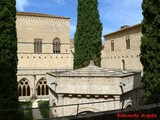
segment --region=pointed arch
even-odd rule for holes
[[[59,38],[57,36],[53,41],[53,53],[60,53],[61,52],[60,49],[61,42]]]
[[[31,95],[30,90],[30,85],[29,80],[25,79],[27,78],[23,78],[19,81],[18,86],[18,90],[19,96],[30,96]]]
[[[48,95],[48,89],[47,82],[46,78],[42,77],[37,83],[37,87],[36,85],[37,91],[37,95]]]
[[[129,101],[125,106],[124,108],[128,108],[133,107],[133,105],[132,101]]]

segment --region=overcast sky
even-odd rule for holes
[[[99,8],[100,18],[103,25],[103,29],[102,34],[103,35],[113,32],[120,29],[121,26],[126,25],[132,26],[141,22],[143,17],[142,16],[142,12],[141,8],[142,0],[99,0]],[[75,30],[76,32],[77,14],[77,1],[79,0],[16,0],[17,4],[16,5],[17,11],[32,12],[42,13],[46,14],[50,14],[59,16],[63,16],[71,18],[71,23],[70,30],[71,28],[70,35],[71,39],[73,39],[74,35]]]

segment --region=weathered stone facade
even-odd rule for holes
[[[117,70],[108,69],[100,68],[96,66],[95,66],[92,61],[89,66],[80,69],[62,73],[52,72],[48,73],[47,77],[48,83],[47,83],[50,89],[50,93],[49,98],[50,102],[50,106],[61,105],[75,104],[91,102],[108,101],[108,102],[93,104],[87,104],[79,106],[78,112],[80,113],[89,112],[95,112],[119,109],[123,107],[133,106],[137,106],[141,104],[143,102],[139,99],[135,99],[143,96],[143,92],[141,80],[141,73],[139,72],[129,72]],[[68,107],[61,107],[51,108],[51,115],[52,117],[61,116],[73,115],[77,114],[77,106],[70,106]]]
[[[104,49],[102,51],[102,55],[101,66],[105,68],[112,68],[124,70],[141,71],[143,70],[142,63],[141,65],[140,58],[140,54],[141,36],[142,36],[141,29],[141,24],[138,24],[130,27],[126,26],[123,27],[118,31],[105,35],[104,34],[105,41],[103,47],[104,45]]]
[[[100,111],[118,109],[122,107],[132,106],[136,106],[141,104],[141,100],[133,99],[135,100],[130,99],[133,97],[138,97],[143,95],[142,85],[140,81],[140,72],[126,72],[129,71],[142,71],[142,66],[139,60],[140,47],[141,28],[140,24],[130,27],[124,28],[121,30],[104,36],[105,38],[104,48],[102,51],[102,59],[101,64],[102,68],[97,67],[92,64],[85,68],[79,69],[80,70],[71,71],[73,68],[73,54],[74,50],[73,41],[70,41],[70,19],[68,18],[50,15],[36,13],[32,13],[18,12],[16,18],[17,18],[16,23],[18,43],[18,72],[17,72],[19,95],[20,95],[19,99],[44,98],[50,98],[50,106],[59,105],[73,104],[89,102],[105,101],[109,101],[111,102],[92,105],[88,105],[80,106],[79,112],[83,112],[87,111],[96,112]],[[51,108],[51,116],[58,116],[71,115],[76,114],[76,106],[72,107],[66,108]],[[126,39],[130,39],[130,44],[126,43]],[[111,52],[111,45],[113,50]],[[104,69],[106,68],[112,68],[110,69]],[[69,72],[63,72],[68,70]],[[126,48],[126,44],[128,45]]]
[[[18,45],[18,73],[17,73],[19,85],[19,89],[20,99],[29,99],[33,97],[39,98],[48,97],[46,82],[46,72],[53,71],[62,71],[73,68],[73,56],[71,52],[70,43],[70,19],[65,17],[60,17],[58,16],[35,13],[17,12],[16,19],[16,25],[18,42],[17,47]]]

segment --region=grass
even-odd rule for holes
[[[19,110],[18,113],[18,120],[33,120],[33,118],[32,109],[28,109],[30,110]],[[32,102],[30,101],[26,102],[19,102],[19,107],[20,109],[31,108],[32,106]]]
[[[43,117],[44,118],[49,118],[49,107],[48,109],[49,105],[49,101],[40,100],[38,101],[37,102],[40,109],[41,114]]]

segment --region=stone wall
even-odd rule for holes
[[[105,40],[104,44],[104,48],[102,51],[102,57],[101,66],[105,68],[110,68],[123,69],[123,62],[124,60],[124,65],[126,70],[129,70],[142,71],[143,68],[141,63],[140,60],[140,53],[141,35],[142,37],[141,29],[141,25],[140,24],[114,32],[104,36]],[[126,49],[126,38],[129,37],[130,39],[130,49]],[[114,51],[111,51],[111,42],[114,41]]]
[[[52,18],[37,16],[28,16],[21,14],[23,15],[17,15],[16,26],[17,30],[18,44],[18,60],[19,58],[18,64],[18,68],[40,68],[65,69],[72,69],[73,67],[73,57],[70,51],[70,19],[62,18],[58,18],[50,17]],[[37,39],[41,39],[42,41],[42,53],[38,54],[34,54],[34,40]],[[55,38],[59,38],[60,42],[61,42],[60,49],[60,54],[53,54],[53,41]]]
[[[17,80],[22,87],[21,90],[31,94],[27,96],[20,96],[19,99],[43,98],[48,98],[48,95],[37,95],[37,85],[40,80],[45,79],[46,79],[46,72],[57,71],[64,71],[68,69],[72,69],[73,67],[73,54],[71,53],[70,32],[70,19],[68,18],[55,16],[53,15],[48,15],[37,13],[35,13],[17,12],[16,19],[16,24],[18,43],[17,45],[18,49],[17,54],[18,52],[18,65]],[[60,53],[53,53],[53,40],[58,38],[60,41]],[[35,40],[41,40],[42,52],[38,53],[35,52],[35,43],[34,45]],[[44,81],[41,82],[44,83]]]

